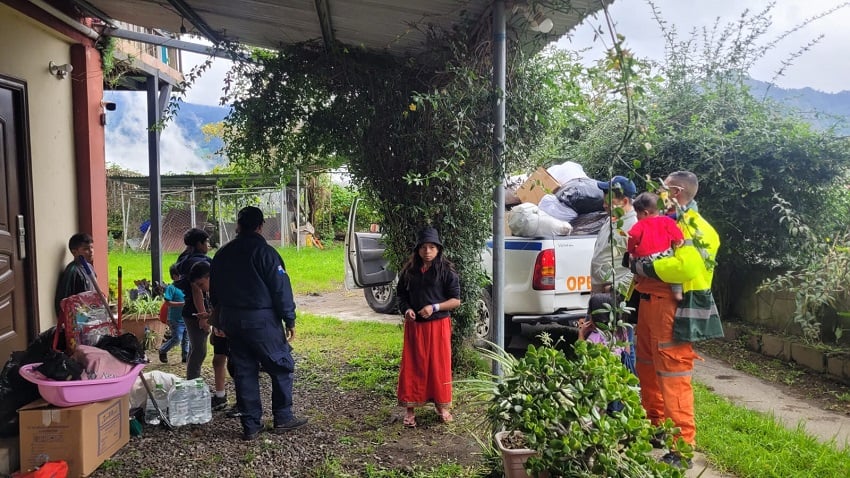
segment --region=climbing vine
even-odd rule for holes
[[[444,32],[423,25],[428,44],[422,54],[402,58],[339,44],[330,55],[323,44],[306,43],[282,47],[279,51],[254,51],[255,64],[239,63],[228,77],[228,98],[233,101],[233,113],[227,118],[226,139],[230,160],[285,177],[293,171],[347,164],[362,194],[371,198],[381,214],[390,264],[398,269],[411,253],[417,230],[428,224],[439,228],[449,257],[456,265],[461,276],[464,306],[456,315],[458,340],[471,332],[474,302],[485,283],[479,256],[491,231],[494,186],[509,172],[526,171],[551,158],[565,134],[576,129],[581,118],[563,105],[572,104],[578,113],[586,103],[577,82],[582,69],[568,52],[550,50],[536,55],[525,53],[529,49],[515,48],[508,51],[505,170],[494,172],[492,155],[493,127],[492,108],[498,97],[492,83],[491,27],[488,19],[468,19],[466,27]]]

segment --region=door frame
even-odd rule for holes
[[[38,280],[35,266],[37,262],[35,243],[34,201],[29,112],[28,101],[28,87],[26,81],[0,73],[0,88],[12,90],[15,111],[16,129],[17,164],[18,176],[21,185],[19,189],[21,212],[24,217],[26,257],[22,262],[25,288],[24,299],[26,304],[27,320],[26,330],[29,342],[35,339],[41,331],[41,320],[38,304]]]

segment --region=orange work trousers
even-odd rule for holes
[[[680,430],[681,436],[687,443],[694,445],[696,430],[694,416],[694,398],[692,384],[693,361],[697,357],[690,342],[678,342],[673,340],[673,320],[678,303],[670,293],[661,295],[642,293],[638,311],[639,315],[636,331],[636,369],[640,384],[642,405],[652,423],[657,426],[669,417]]]

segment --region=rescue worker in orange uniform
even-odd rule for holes
[[[675,218],[686,240],[684,245],[678,248],[673,256],[658,259],[648,265],[633,262],[636,274],[636,289],[641,298],[638,314],[636,355],[636,368],[641,388],[641,400],[648,417],[655,426],[669,418],[680,430],[680,436],[690,445],[695,445],[694,395],[691,381],[694,359],[698,358],[691,342],[722,335],[717,309],[711,294],[714,261],[720,242],[716,231],[698,212],[694,198],[698,190],[698,179],[692,172],[680,171],[669,174],[664,183],[668,200],[675,211]],[[681,468],[690,468],[693,464],[676,450],[670,450],[661,460]],[[683,283],[683,299],[680,304],[675,298],[668,283]]]

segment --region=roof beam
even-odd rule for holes
[[[209,40],[218,45],[222,40],[218,33],[213,30],[191,7],[182,0],[168,0],[168,2],[177,10],[179,14],[197,28],[199,32]]]
[[[327,52],[329,53],[335,51],[335,38],[331,21],[330,8],[327,0],[315,0],[315,4],[320,27],[322,34],[324,44]]]
[[[241,54],[234,55],[233,53],[211,46],[185,41],[169,37],[156,35],[119,28],[108,28],[104,30],[103,34],[113,37],[145,43],[157,46],[162,46],[205,55],[231,60],[252,61],[247,55]]]

